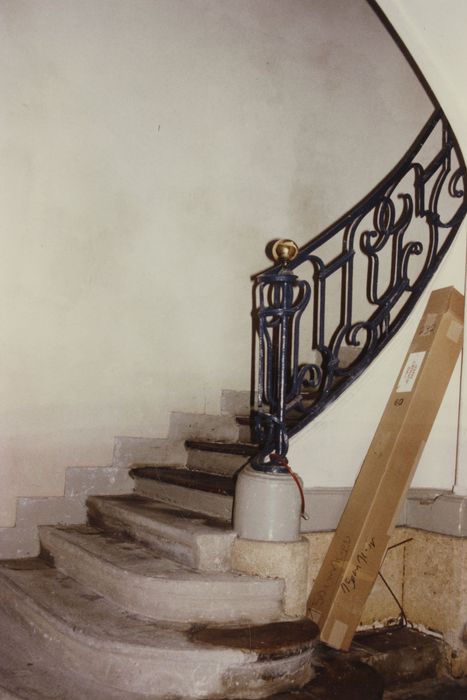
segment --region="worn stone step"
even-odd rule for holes
[[[184,443],[188,453],[187,460],[187,467],[191,469],[211,472],[224,475],[232,475],[239,471],[258,451],[258,446],[250,443],[234,443],[207,441],[188,440]]]
[[[240,440],[242,429],[233,416],[222,415],[199,414],[180,412],[172,412],[170,416],[170,421],[168,437],[173,440],[188,440],[215,441],[236,442]]]
[[[192,489],[201,490],[212,493],[233,497],[235,492],[235,484],[236,480],[234,476],[218,475],[206,472],[169,467],[159,467],[155,465],[135,465],[130,472],[131,477],[148,478],[154,480],[158,480],[165,484],[172,484]]]
[[[57,656],[47,651],[38,632],[23,625],[13,623],[11,618],[0,610],[0,700],[147,700],[149,696],[125,691],[113,690],[89,679],[86,674],[76,674],[68,668],[63,669],[57,662]]]
[[[249,457],[254,455],[257,453],[258,449],[257,445],[250,443],[228,442],[214,441],[189,440],[185,440],[185,446],[189,449],[201,450],[203,451],[217,453],[230,454]]]
[[[192,510],[230,523],[232,518],[233,500],[235,489],[235,478],[231,476],[220,475],[206,472],[168,467],[158,467],[154,465],[137,465],[129,472],[135,483],[135,493],[183,508],[188,507]]]
[[[227,639],[218,644],[194,638],[200,629],[185,625],[163,625],[131,614],[39,560],[20,560],[0,563],[0,608],[10,619],[10,625],[23,624],[36,638],[34,642],[56,657],[57,666],[78,674],[85,674],[86,678],[114,690],[145,694],[152,698],[237,698],[264,697],[271,693],[306,683],[313,673],[310,664],[313,652],[314,636],[309,632],[308,639],[295,642],[293,628],[289,634],[289,644],[283,644],[284,631],[278,627],[276,648],[264,654],[260,643],[255,647],[248,643],[249,627],[244,628],[242,645],[229,645]]]
[[[280,619],[282,615],[282,601],[284,582],[278,579],[267,579],[234,573],[207,573],[196,571],[164,557],[134,541],[113,536],[88,526],[54,527],[40,527],[40,538],[42,547],[52,559],[56,568],[112,600],[131,612],[157,620],[204,623],[262,623]]]
[[[87,500],[90,524],[124,534],[151,547],[156,551],[174,560],[198,570],[207,572],[228,571],[230,567],[232,544],[236,536],[227,523],[203,515],[162,503],[157,502],[152,499],[132,494],[127,496],[107,497],[92,496]]]

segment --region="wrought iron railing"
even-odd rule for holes
[[[256,318],[258,337],[258,403],[256,413],[256,433],[262,449],[254,462],[255,468],[282,471],[290,436],[312,420],[347,388],[375,358],[405,321],[451,245],[467,209],[465,163],[454,135],[442,111],[436,110],[400,163],[367,197],[337,222],[299,250],[292,241],[277,242],[273,251],[278,264],[256,278]]]

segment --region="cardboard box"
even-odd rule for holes
[[[336,649],[347,650],[350,646],[364,607],[384,558],[385,552],[407,492],[461,349],[463,337],[463,296],[452,287],[432,293],[361,469],[326,556],[312,589],[307,606],[308,615],[320,628],[322,641]]]

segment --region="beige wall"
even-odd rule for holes
[[[446,258],[403,327],[373,363],[348,389],[339,400],[332,404],[296,436],[292,438],[288,455],[289,461],[302,477],[306,487],[353,486],[394,385],[396,381],[431,292],[435,289],[454,286],[463,293],[465,274],[465,258],[467,226],[465,221]],[[457,449],[461,367],[462,363],[459,359],[444,397],[412,481],[413,488],[430,488],[451,490],[455,481]]]
[[[466,274],[466,253],[467,223],[464,219],[455,244],[406,325],[381,355],[345,395],[292,441],[289,459],[302,476],[306,486],[353,485],[403,361],[431,290],[452,285],[464,293]],[[467,20],[467,6],[464,0],[377,0],[414,57],[448,117],[465,155],[467,151],[467,92],[463,89],[467,67],[467,52],[464,34]],[[413,486],[451,490],[463,495],[467,494],[467,376],[464,368],[462,381],[459,361],[413,480]],[[461,420],[459,426],[459,405],[461,405]]]
[[[250,275],[266,265],[263,249],[269,240],[287,234],[303,244],[361,198],[396,162],[429,114],[430,106],[395,46],[364,1],[297,0],[0,0],[0,126],[0,283],[1,315],[0,370],[0,525],[14,525],[16,496],[60,495],[66,466],[110,464],[114,435],[164,436],[169,410],[216,411],[221,388],[244,389],[250,385]]]
[[[426,77],[453,126],[465,157],[467,152],[467,94],[464,87],[467,68],[467,48],[465,40],[465,28],[467,24],[467,6],[464,0],[445,0],[441,3],[437,0],[390,0],[378,0],[379,4],[411,52]],[[460,495],[467,495],[467,375],[464,362],[461,383],[460,417],[457,447],[457,460],[455,460],[454,491]],[[465,246],[462,258],[464,278],[463,287],[465,287]],[[464,348],[467,342],[467,323],[464,323]],[[423,14],[423,22],[418,21]]]

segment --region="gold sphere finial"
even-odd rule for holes
[[[296,258],[299,249],[297,245],[294,241],[287,239],[281,239],[276,241],[272,248],[272,254],[275,261],[280,261],[282,264],[286,264]]]

